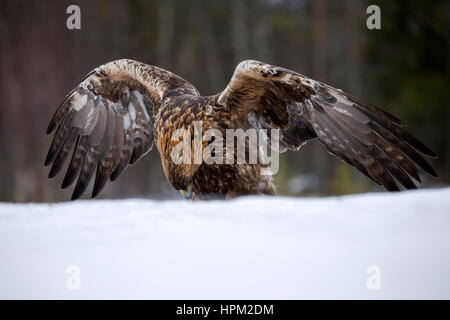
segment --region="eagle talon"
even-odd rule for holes
[[[187,199],[190,199],[192,195],[192,185],[190,184],[187,188],[186,190],[179,190],[182,195]]]

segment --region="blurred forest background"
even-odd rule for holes
[[[108,61],[126,57],[165,68],[189,80],[205,95],[214,94],[225,88],[238,61],[250,58],[289,68],[358,96],[394,114],[408,124],[407,130],[418,137],[441,157],[431,162],[440,176],[439,181],[425,176],[425,186],[447,185],[450,180],[450,9],[450,1],[355,1],[300,0],[186,1],[145,1],[141,0],[121,1],[25,1],[9,0],[0,2],[0,201],[58,201],[70,199],[71,189],[59,192],[63,174],[51,181],[47,179],[49,168],[43,168],[43,162],[52,137],[45,136],[45,130],[56,108],[68,92],[79,83],[90,70]],[[342,194],[382,190],[355,170],[328,154],[319,143],[313,142],[304,147],[300,153],[290,152],[281,155],[279,172],[275,177],[280,195],[317,195]],[[144,159],[124,172],[117,182],[106,187],[101,198],[139,197],[162,198],[182,198],[165,180],[157,151],[153,150]],[[366,7],[376,3],[381,9],[381,30],[367,30],[366,25]],[[72,3],[81,7],[81,30],[68,30],[66,26],[66,9]]]

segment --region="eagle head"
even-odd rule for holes
[[[174,164],[170,159],[164,158],[163,160],[162,158],[163,170],[166,178],[171,185],[177,190],[186,198],[191,198],[192,192],[192,178],[198,169],[200,165],[198,164]]]

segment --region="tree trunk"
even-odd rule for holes
[[[327,20],[328,0],[316,0],[312,2],[313,20],[313,74],[315,79],[327,83],[328,77],[328,50],[327,27]],[[316,143],[314,149],[314,170],[319,182],[318,185],[318,191],[322,194],[327,193],[327,180],[330,164],[329,158],[323,147],[320,143]]]

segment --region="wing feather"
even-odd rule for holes
[[[67,138],[69,134],[71,128],[69,125],[65,125],[73,119],[73,113],[69,110],[65,115],[63,123],[59,125],[57,130],[54,136],[48,152],[45,161],[44,165],[47,166],[54,161],[56,157]]]
[[[72,185],[76,179],[84,163],[84,161],[87,151],[86,147],[87,141],[87,136],[78,136],[71,161],[64,177],[61,188],[65,189]]]
[[[78,135],[78,128],[73,127],[67,139],[67,143],[64,143],[63,147],[60,150],[55,160],[54,161],[48,176],[51,179],[55,177],[61,170],[75,143],[76,143]]]

